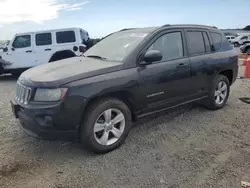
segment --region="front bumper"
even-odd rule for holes
[[[78,136],[78,128],[80,120],[75,119],[78,117],[70,114],[65,115],[65,109],[63,109],[66,105],[59,104],[49,108],[25,108],[16,103],[15,100],[11,100],[11,104],[13,113],[16,118],[18,118],[20,128],[30,136],[42,139],[49,140],[75,140]],[[74,109],[71,110],[74,111]]]

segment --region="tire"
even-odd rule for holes
[[[11,73],[13,77],[19,77],[20,76],[22,72],[13,72]]]
[[[126,139],[131,128],[132,122],[131,112],[126,104],[121,101],[117,99],[111,98],[105,98],[93,103],[87,110],[84,116],[83,123],[80,128],[80,140],[82,145],[89,150],[95,153],[106,153],[111,151],[119,147],[123,144]],[[119,117],[119,119],[125,118],[118,123],[114,124],[112,122],[114,123],[115,117]],[[112,132],[119,133],[117,137]],[[111,117],[111,121],[105,120]],[[110,125],[106,122],[111,122]],[[106,143],[106,139],[101,138],[108,138]],[[100,127],[95,125],[102,125]],[[112,114],[109,117],[108,114]],[[115,131],[120,130],[117,132]]]
[[[0,65],[0,75],[4,74],[4,70],[1,64]]]
[[[248,53],[249,56],[250,54],[250,47],[248,47],[246,53]]]
[[[215,110],[223,108],[227,102],[229,96],[230,90],[230,86],[229,81],[227,77],[223,75],[217,75],[213,82],[212,86],[210,90],[209,95],[205,100],[204,106],[208,108],[208,109]],[[218,84],[223,83],[223,86],[222,86],[220,92],[219,89],[220,85]],[[224,87],[226,87],[226,89],[227,90],[221,91],[225,88]],[[220,99],[221,101],[219,102],[218,102]],[[224,95],[224,99],[223,98],[222,95],[223,97]],[[224,100],[222,101],[222,99]],[[226,94],[225,92],[226,91]],[[218,99],[219,97],[219,100]],[[223,89],[222,88],[223,87]]]
[[[239,47],[239,43],[237,42],[235,42],[234,45],[234,47]]]

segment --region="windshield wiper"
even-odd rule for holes
[[[96,55],[89,55],[85,57],[93,58],[100,59],[104,61],[107,61],[107,59],[103,57]]]

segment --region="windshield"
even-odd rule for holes
[[[106,38],[105,38],[92,47],[87,51],[83,54],[86,56],[100,56],[100,57],[109,61],[121,61],[134,50],[139,43],[146,37],[148,33],[137,32],[134,30],[125,30],[127,31],[123,31],[112,34]]]

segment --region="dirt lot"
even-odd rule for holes
[[[231,95],[227,105],[224,109],[217,111],[210,111],[196,104],[188,105],[140,120],[132,130],[126,142],[121,148],[105,155],[94,155],[82,150],[78,143],[64,142],[51,142],[34,139],[27,136],[19,130],[10,110],[9,100],[14,93],[15,79],[11,77],[0,77],[0,91],[1,95],[0,104],[0,177],[0,187],[37,188],[64,188],[85,187],[92,188],[96,187],[121,188],[145,187],[154,188],[175,188],[180,187],[187,188],[202,187],[235,188],[240,187],[241,180],[250,181],[250,105],[241,102],[237,97],[250,96],[250,79],[237,80],[231,88]]]

